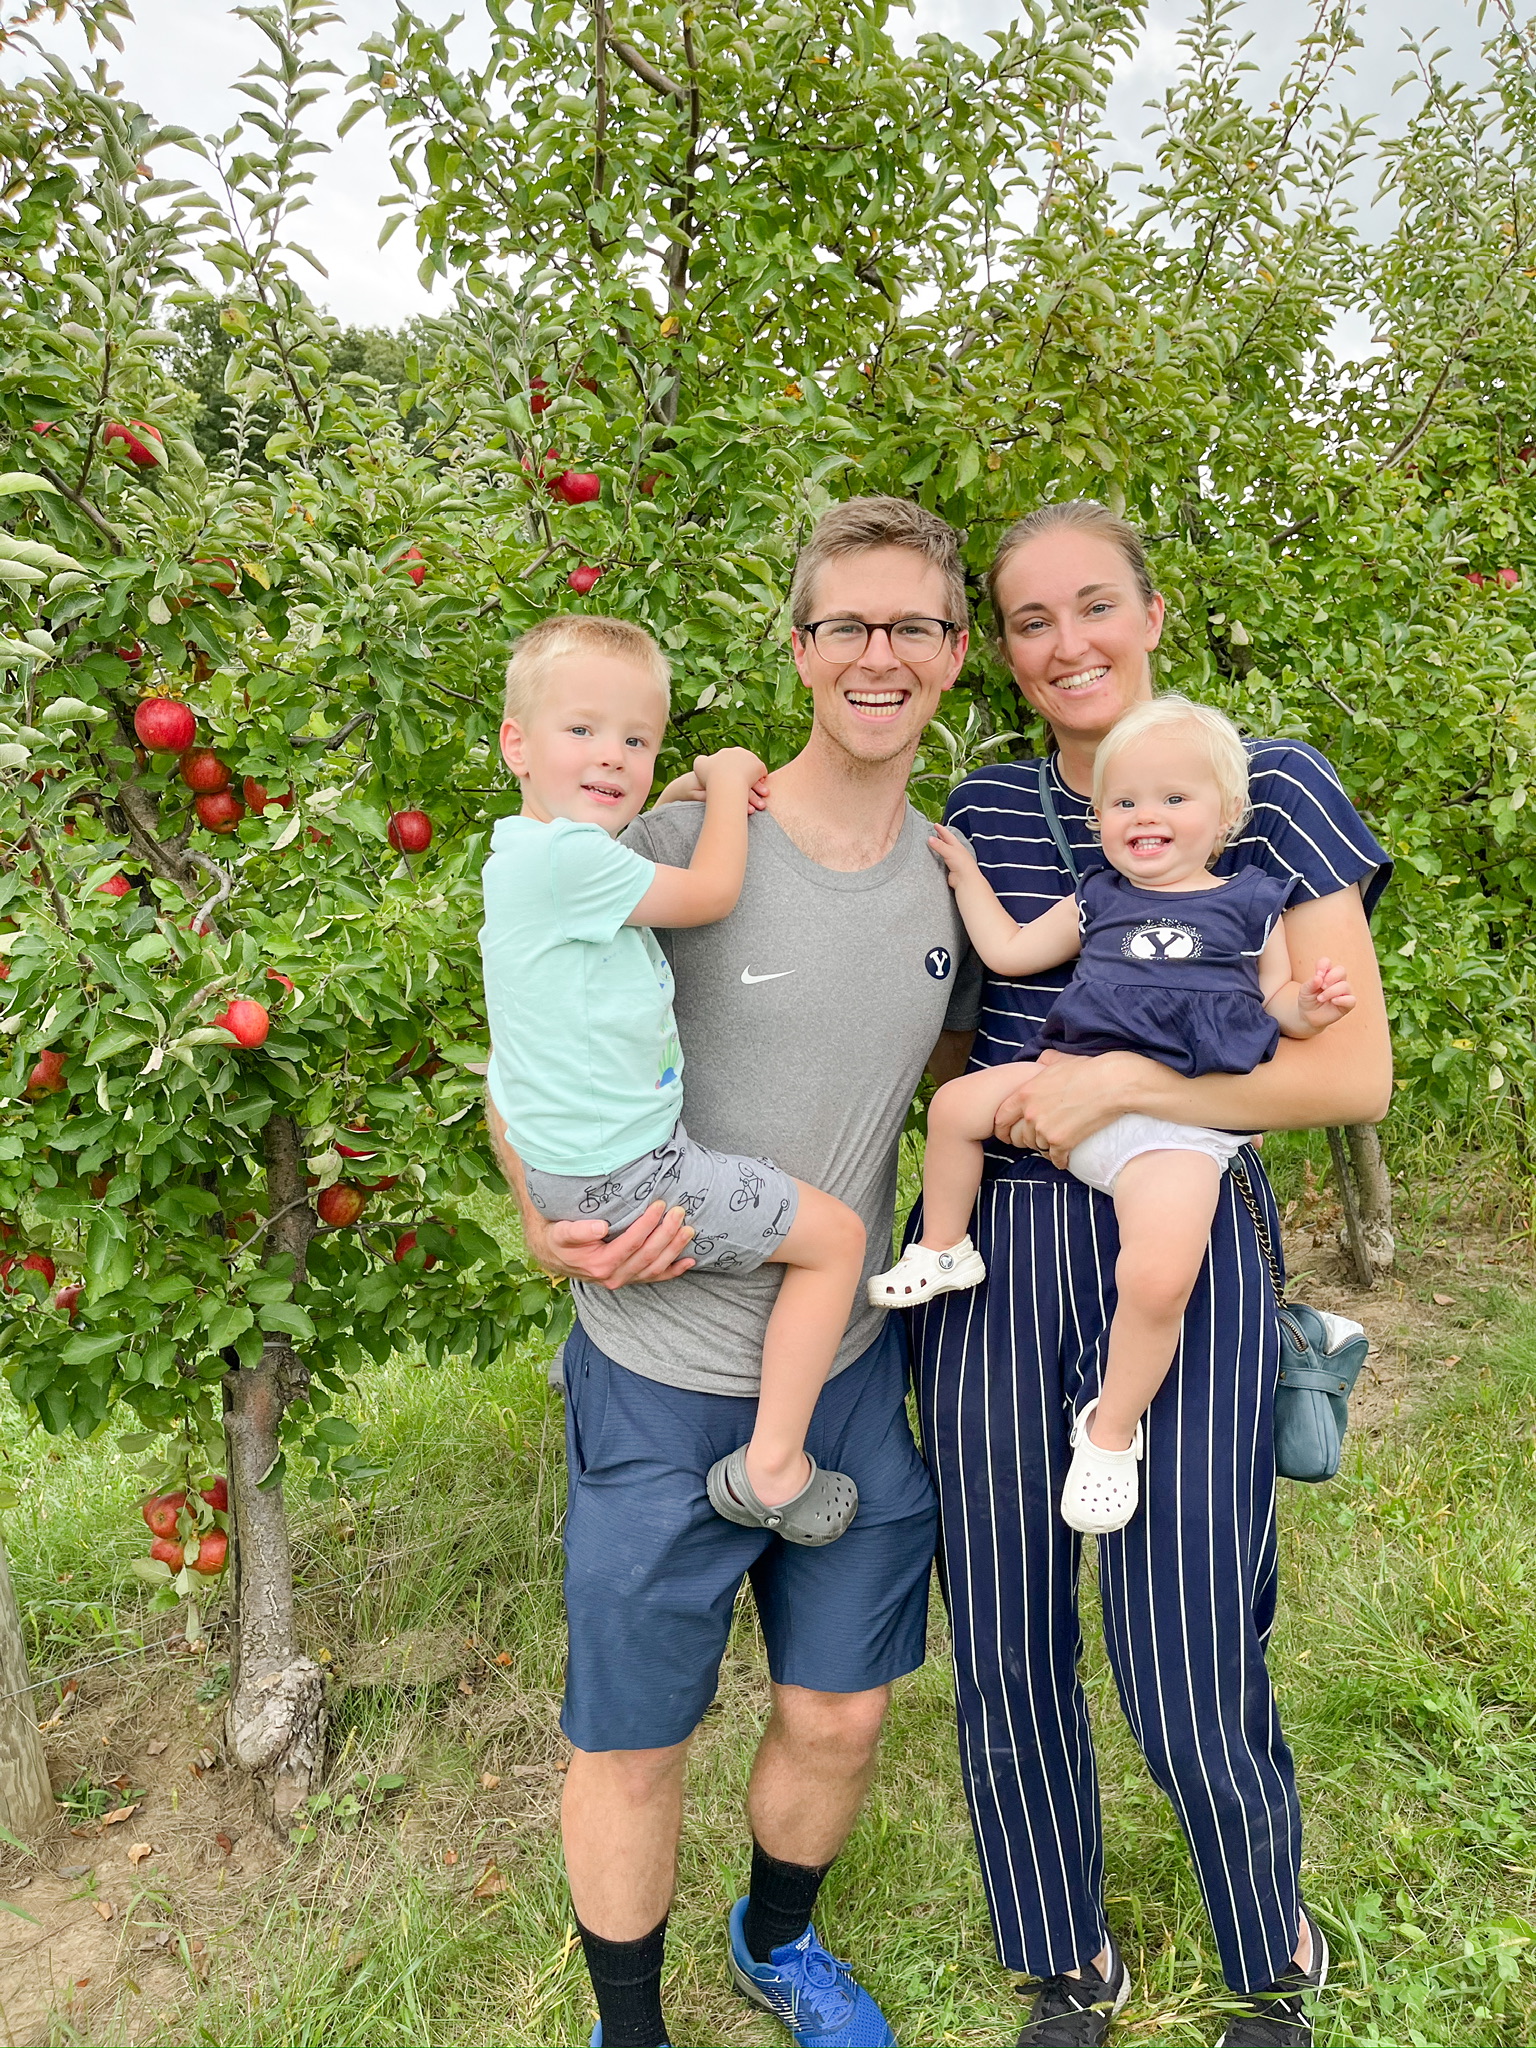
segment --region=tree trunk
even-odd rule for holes
[[[1390,1178],[1380,1143],[1378,1126],[1371,1124],[1355,1124],[1344,1129],[1355,1184],[1361,1236],[1365,1251],[1375,1272],[1382,1275],[1392,1269],[1395,1253]]]
[[[36,1838],[54,1814],[54,1804],[38,1726],[31,1708],[22,1624],[4,1549],[0,1544],[0,1696],[0,1785],[0,1827],[24,1842]]]
[[[319,1782],[324,1756],[324,1699],[322,1673],[298,1646],[290,1550],[281,1483],[261,1484],[280,1454],[279,1427],[287,1402],[307,1384],[302,1366],[285,1340],[269,1338],[256,1368],[231,1371],[226,1380],[226,1428],[235,1574],[235,1614],[227,1736],[235,1759],[254,1779],[259,1800],[273,1828],[282,1832]],[[314,1220],[305,1189],[298,1129],[291,1117],[274,1114],[265,1129],[269,1215],[266,1256],[293,1255],[295,1285],[301,1280]]]

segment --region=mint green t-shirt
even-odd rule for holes
[[[624,923],[654,879],[655,864],[614,840],[597,824],[510,817],[497,822],[482,877],[485,919],[480,938],[492,1049],[488,1073],[490,1092],[520,1158],[543,1171],[573,1175],[610,1172],[666,1142],[682,1113],[682,1058],[673,1011],[672,971],[649,929]]]

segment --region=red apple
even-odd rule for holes
[[[114,874],[97,887],[96,893],[105,893],[112,897],[119,899],[130,894],[132,886],[126,877],[120,874]]]
[[[196,734],[196,720],[187,704],[169,698],[153,697],[141,701],[134,714],[134,727],[137,737],[149,751],[182,753],[189,748]]]
[[[529,394],[530,413],[535,417],[542,415],[552,402],[546,394],[548,389],[547,381],[538,375],[530,379]]]
[[[123,451],[135,466],[146,468],[157,467],[162,458],[154,451],[163,447],[163,437],[156,427],[140,419],[126,424],[111,421],[103,431],[103,443],[109,447],[116,443],[121,444]]]
[[[267,973],[267,978],[276,981],[289,993],[294,993],[294,984],[291,979],[281,972],[268,968]]]
[[[356,1222],[366,1203],[366,1195],[359,1187],[343,1182],[338,1182],[320,1192],[316,1202],[316,1209],[321,1221],[334,1227],[349,1227]]]
[[[353,1159],[368,1160],[376,1156],[376,1150],[358,1150],[338,1143],[335,1148],[342,1156]],[[350,1134],[367,1135],[369,1127],[366,1123],[355,1123],[347,1127]]]
[[[141,643],[137,639],[115,648],[117,658],[131,665],[136,664],[144,658],[144,651]]]
[[[641,480],[639,488],[644,495],[653,496],[658,483],[661,479],[661,472],[651,472]]]
[[[419,548],[413,546],[406,550],[400,559],[404,563],[412,565],[407,570],[410,580],[418,588],[423,584],[426,574],[425,560]]]
[[[217,1475],[210,1487],[201,1490],[201,1498],[218,1512],[227,1512],[229,1503],[227,1478],[223,1475]]]
[[[245,801],[253,813],[261,814],[268,805],[278,805],[285,811],[292,808],[294,797],[292,790],[276,794],[269,791],[266,786],[249,775],[242,779],[242,788]]]
[[[188,788],[197,794],[215,794],[228,788],[231,779],[229,769],[210,748],[190,749],[182,755],[179,770],[181,779]]]
[[[268,1037],[270,1026],[269,1012],[261,1003],[247,999],[237,999],[229,1002],[225,1009],[211,1020],[213,1024],[228,1031],[244,1049],[254,1049],[263,1044]]]
[[[393,1256],[396,1263],[400,1263],[417,1245],[417,1231],[408,1229],[397,1240]],[[435,1256],[424,1252],[424,1267],[429,1270],[437,1263]]]
[[[600,498],[602,486],[601,478],[597,473],[581,472],[567,469],[554,476],[550,483],[550,490],[570,506],[594,502]]]
[[[216,1528],[203,1533],[198,1549],[189,1561],[192,1570],[204,1576],[215,1576],[223,1570],[226,1560],[229,1539],[225,1530]]]
[[[29,1098],[36,1100],[45,1095],[64,1091],[68,1087],[64,1078],[65,1062],[64,1055],[53,1049],[44,1049],[30,1075],[25,1091]]]
[[[1524,444],[1518,451],[1518,459],[1528,466],[1536,462],[1536,442]]]
[[[581,376],[576,379],[578,386],[590,393],[596,394],[599,390],[598,380],[589,376]]]
[[[173,1574],[182,1571],[184,1560],[183,1546],[179,1543],[157,1536],[150,1546],[150,1554],[152,1558],[167,1565]]]
[[[1497,580],[1503,587],[1512,589],[1519,587],[1520,579],[1518,571],[1512,567],[1503,567],[1497,573]]]
[[[73,1318],[83,1293],[83,1284],[73,1283],[60,1288],[55,1296],[54,1307],[69,1318]]]
[[[0,981],[9,979],[11,971],[8,962],[0,959]]]
[[[222,834],[232,832],[245,815],[245,805],[239,797],[227,791],[197,796],[194,807],[200,822],[209,830]]]
[[[98,1201],[106,1197],[115,1174],[109,1169],[89,1178],[89,1187],[92,1197]]]
[[[33,421],[30,425],[30,431],[40,437],[47,437],[57,432],[57,423],[46,421]]]
[[[1474,587],[1482,588],[1487,580],[1482,573],[1474,571],[1467,573],[1465,580]]]
[[[390,819],[387,833],[389,844],[396,850],[403,853],[419,853],[425,851],[432,841],[433,829],[429,817],[420,810],[405,810],[393,814]]]
[[[234,561],[226,556],[198,557],[194,566],[212,567],[219,566],[227,568],[230,573],[230,580],[210,580],[209,587],[218,594],[227,596],[235,593],[239,573]]]
[[[0,1276],[7,1292],[14,1292],[16,1283],[9,1276],[14,1268],[22,1272],[36,1272],[42,1277],[45,1287],[52,1287],[56,1277],[56,1269],[53,1261],[47,1254],[34,1252],[24,1256],[19,1262],[11,1258],[0,1261]]]
[[[170,1494],[152,1496],[142,1505],[141,1512],[144,1520],[155,1537],[168,1539],[175,1537],[179,1512],[186,1502],[186,1493],[182,1491]]]
[[[578,594],[583,595],[587,594],[593,589],[604,573],[601,567],[592,565],[580,565],[570,573],[567,579],[569,587]]]

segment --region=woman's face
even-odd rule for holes
[[[1159,642],[1165,609],[1161,595],[1144,604],[1129,563],[1115,544],[1089,532],[1062,528],[1041,535],[1012,552],[996,583],[1007,657],[1022,695],[1061,738],[1094,745],[1128,709],[1152,695],[1149,655]]]

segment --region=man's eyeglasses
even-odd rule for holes
[[[893,655],[902,662],[922,662],[931,660],[944,650],[948,637],[959,630],[953,622],[935,618],[911,617],[884,623],[869,623],[853,618],[832,618],[809,624],[799,629],[803,639],[809,641],[825,660],[845,663],[861,659],[874,633],[885,632]]]

